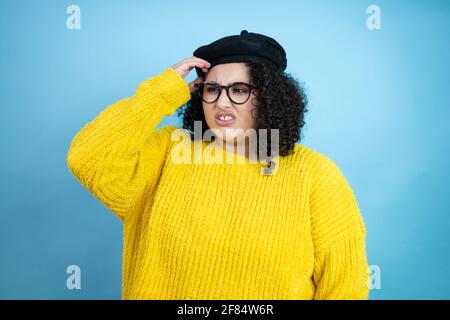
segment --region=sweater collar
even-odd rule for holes
[[[207,141],[203,141],[204,151],[204,160],[208,163],[216,163],[230,165],[239,165],[250,166],[255,167],[259,169],[263,175],[273,175],[277,171],[280,161],[280,157],[277,153],[272,159],[264,160],[258,160],[255,155],[252,157],[247,158],[246,156],[232,149],[223,148],[223,147],[216,143]]]

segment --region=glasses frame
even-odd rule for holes
[[[226,89],[226,93],[228,98],[232,103],[240,105],[241,104],[245,104],[251,96],[252,90],[256,88],[255,87],[247,83],[243,82],[236,82],[232,83],[227,86],[223,86],[211,81],[205,81],[196,85],[198,94],[202,101],[209,104],[215,103],[219,98],[222,92],[222,89]],[[243,84],[249,87],[249,93],[247,98],[244,102],[238,103],[233,100],[230,96],[229,92],[229,88],[237,84]],[[201,93],[200,92],[200,86],[206,84],[212,84],[219,88],[219,93],[217,97],[214,101],[210,102],[205,101],[203,98]]]

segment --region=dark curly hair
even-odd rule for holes
[[[304,116],[308,102],[303,86],[294,78],[289,74],[278,70],[270,64],[258,61],[244,62],[249,71],[250,79],[250,84],[255,87],[257,104],[256,115],[256,131],[258,139],[259,137],[259,129],[267,129],[267,149],[266,154],[272,156],[270,139],[271,133],[271,129],[279,129],[279,156],[286,156],[293,153],[295,143],[300,141],[302,137],[301,130],[305,123]],[[192,140],[194,138],[194,121],[202,121],[202,137],[209,128],[205,119],[202,105],[202,101],[197,91],[191,95],[191,99],[181,108],[177,112],[177,116],[183,115],[183,128],[190,132]],[[257,140],[258,153],[259,155],[259,139]]]

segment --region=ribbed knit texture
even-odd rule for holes
[[[249,163],[248,158],[228,152],[222,154],[245,163],[206,163],[222,150],[207,141],[191,141],[186,132],[183,140],[176,141],[170,136],[177,128],[173,126],[156,127],[164,116],[169,116],[190,99],[189,85],[171,68],[141,83],[134,96],[120,100],[107,108],[78,132],[71,144],[67,159],[69,169],[87,189],[124,222],[122,299],[367,299],[369,274],[365,248],[365,226],[352,190],[337,165],[329,157],[297,143],[294,154],[276,158],[276,171],[271,175],[262,175],[263,163]],[[200,157],[202,162],[175,163],[172,156],[180,151],[180,145],[191,149],[188,158]]]

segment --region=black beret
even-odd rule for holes
[[[286,52],[280,44],[274,39],[264,35],[255,33],[247,32],[247,30],[242,30],[240,35],[227,36],[211,43],[200,47],[194,51],[193,55],[197,57],[205,60],[211,63],[211,67],[219,64],[235,62],[239,62],[260,61],[271,64],[279,71],[284,71],[287,66]],[[204,76],[205,74],[200,68],[196,67],[197,76]]]

